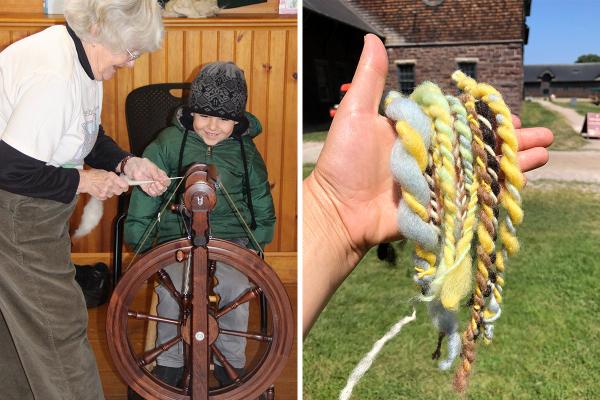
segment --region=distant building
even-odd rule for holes
[[[557,97],[578,97],[583,98],[588,97],[592,94],[592,90],[600,87],[600,63],[578,63],[580,64],[544,65],[527,65],[524,67],[525,71],[525,77],[524,92],[525,96],[538,97],[547,97],[553,94]]]
[[[346,7],[383,37],[390,63],[386,89],[394,89],[408,93],[422,81],[431,80],[450,93],[457,92],[450,79],[451,73],[458,68],[480,81],[492,83],[504,96],[510,106],[517,114],[520,109],[523,93],[523,46],[527,43],[528,28],[524,21],[530,12],[531,0],[335,0],[345,3]],[[305,72],[314,60],[308,57],[307,47],[321,48],[329,44],[330,37],[313,31],[315,25],[307,26],[305,18],[303,44]],[[362,40],[358,43],[341,41],[347,52],[360,55]],[[304,86],[317,84],[310,81],[305,73]],[[313,35],[311,40],[307,42],[307,35]],[[307,0],[304,4],[306,16]],[[311,99],[303,99],[305,104]],[[331,75],[337,76],[334,70]]]
[[[383,38],[382,34],[353,10],[342,0],[303,0],[303,8],[303,99],[303,123],[310,129],[316,126],[328,125],[330,121],[329,112],[330,107],[339,102],[341,84],[351,82],[362,48],[365,34],[373,33]]]

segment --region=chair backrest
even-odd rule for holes
[[[141,156],[144,150],[156,137],[160,131],[170,125],[172,117],[176,109],[185,102],[186,97],[185,93],[182,97],[175,97],[170,91],[177,89],[189,90],[190,83],[162,83],[158,84],[152,84],[140,87],[134,90],[128,94],[125,105],[126,121],[129,139],[131,153],[137,156]]]

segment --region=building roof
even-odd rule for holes
[[[549,74],[553,82],[579,82],[600,81],[600,63],[579,63],[575,64],[551,64],[529,65],[524,65],[524,82],[528,83],[533,82],[539,82],[544,74]]]
[[[357,28],[365,32],[373,33],[380,37],[384,38],[384,35],[378,30],[364,19],[353,11],[343,0],[303,0],[303,7],[321,15]]]
[[[358,15],[381,31],[386,37],[386,47],[409,47],[425,45],[435,45],[446,46],[451,43],[470,44],[505,43],[509,42],[522,43],[526,38],[524,25],[527,0],[411,0],[342,0]],[[319,2],[328,4],[329,0],[323,0]]]

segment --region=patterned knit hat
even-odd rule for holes
[[[233,62],[214,62],[203,67],[198,75],[191,84],[188,106],[191,112],[228,119],[240,122],[246,120],[244,115],[247,98],[247,87],[243,71],[236,66]]]

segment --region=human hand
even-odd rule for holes
[[[169,185],[170,181],[166,173],[159,168],[147,158],[133,157],[126,162],[123,173],[132,180],[146,181],[151,180],[156,182],[139,185],[140,188],[149,195],[153,197],[160,195],[165,192]]]
[[[352,247],[365,250],[378,243],[398,239],[399,235],[396,223],[396,212],[400,192],[391,175],[389,158],[396,135],[393,126],[387,118],[378,114],[378,108],[383,92],[388,66],[387,52],[381,42],[375,35],[366,35],[364,48],[351,86],[338,108],[322,152],[308,183],[321,195],[329,198],[347,233]],[[551,131],[545,128],[516,129],[519,146],[518,159],[522,171],[528,171],[544,165],[548,159],[547,147],[552,143],[553,137]],[[520,119],[513,117],[515,128],[521,128]]]
[[[79,170],[80,179],[77,193],[87,193],[100,200],[105,200],[116,195],[119,195],[128,190],[129,186],[125,180],[112,172],[96,169],[91,169],[87,170]]]

